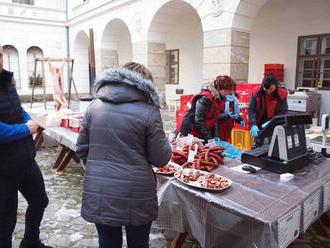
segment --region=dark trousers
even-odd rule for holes
[[[96,224],[96,226],[99,238],[99,248],[122,248],[122,227],[113,227],[104,225]],[[126,232],[127,244],[128,248],[149,248],[149,236],[151,227],[151,223],[139,226],[125,226]]]
[[[34,160],[29,160],[27,161],[21,161],[15,165],[11,164],[6,165],[13,167],[14,174],[10,173],[8,174],[0,172],[0,248],[10,248],[12,236],[16,223],[18,202],[18,190],[26,200],[28,204],[25,216],[25,227],[24,240],[28,242],[39,241],[39,227],[43,216],[44,210],[48,204],[48,200],[45,189],[43,178],[40,170],[37,164]]]

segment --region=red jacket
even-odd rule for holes
[[[218,125],[218,130],[220,139],[224,141],[230,142],[231,132],[232,129],[234,124],[234,120],[233,119],[225,118],[219,118],[222,120],[219,120]],[[221,101],[220,106],[220,115],[225,112],[225,105],[227,101],[227,99],[225,98]],[[234,107],[232,103],[229,105],[230,111],[231,112],[233,112],[234,111]]]
[[[267,121],[272,119],[275,115],[282,114],[286,114],[288,110],[287,99],[288,94],[285,88],[279,88],[271,94],[266,94],[261,86],[254,89],[251,100],[249,106],[249,118],[251,125],[256,125],[260,126]]]
[[[214,127],[215,126],[220,114],[220,99],[214,98],[211,92],[207,90],[205,90],[200,93],[192,97],[187,105],[184,110],[183,113],[179,119],[177,124],[178,130],[180,130],[182,134],[186,135],[190,133],[197,137],[205,139],[210,139],[211,132]],[[196,103],[202,96],[206,96],[208,100],[207,103],[208,106],[202,106],[203,108],[202,112],[202,116],[195,116],[201,112],[196,107]],[[195,121],[202,119],[202,122]],[[202,118],[195,118],[200,117]]]

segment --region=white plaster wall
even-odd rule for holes
[[[65,10],[65,1],[67,0],[34,0],[34,5],[30,5],[32,6],[48,8],[53,9],[58,9]],[[1,0],[2,3],[6,3],[11,4],[13,3],[12,0]],[[21,6],[26,6],[25,4],[21,4]],[[14,3],[15,5],[19,5],[18,3]],[[69,0],[69,2],[71,1],[73,0]]]
[[[259,83],[263,76],[264,64],[269,63],[280,63],[285,65],[285,81],[288,88],[294,88],[295,84],[296,63],[297,53],[298,36],[315,34],[330,33],[330,0],[293,0],[289,1],[285,0],[269,0],[260,10],[256,17],[251,31],[249,69],[249,83]]]
[[[191,15],[183,16],[176,21],[175,25],[173,25],[171,30],[167,33],[165,45],[166,45],[166,50],[175,49],[179,49],[180,54],[179,85],[171,86],[169,87],[178,88],[183,88],[185,94],[195,93],[199,91],[201,87],[203,79],[203,74],[202,70],[203,64],[203,37],[202,28],[199,19],[197,15]],[[171,91],[167,91],[167,98],[171,98],[175,91],[173,90]]]
[[[34,5],[38,7],[50,8],[52,9],[65,10],[66,6],[66,0],[46,0],[48,1],[42,0],[34,0],[35,4]]]
[[[20,66],[21,87],[17,89],[20,94],[30,94],[31,90],[28,86],[27,49],[32,46],[36,46],[42,49],[45,57],[66,57],[66,35],[65,26],[58,26],[30,24],[15,22],[6,22],[0,21],[1,32],[0,39],[0,44],[5,45],[13,45],[18,51]],[[46,70],[47,75],[46,76],[47,92],[52,92],[52,90],[49,75]],[[41,92],[38,88],[37,93]]]
[[[75,39],[73,52],[71,57],[75,60],[73,75],[74,77],[75,83],[77,87],[78,93],[89,93],[89,39],[86,33],[82,32],[80,32]]]
[[[53,1],[49,0],[45,1],[39,0],[35,5],[31,5],[21,4],[9,2],[4,2],[0,1],[0,19],[6,19],[4,18],[14,19],[19,18],[19,21],[30,23],[28,22],[38,22],[38,23],[42,22],[41,20],[57,21],[62,21],[62,22],[66,21],[65,5],[63,5],[63,0],[57,0]]]

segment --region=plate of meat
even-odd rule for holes
[[[175,172],[174,176],[181,182],[190,186],[206,190],[217,191],[221,191],[226,189],[231,186],[232,182],[231,180],[225,177],[216,174],[203,171],[194,169],[185,169]]]
[[[178,171],[182,169],[183,168],[179,165],[175,163],[171,162],[169,162],[169,164],[165,166],[160,168],[156,167],[153,167],[154,172],[158,174],[167,175],[171,175]]]

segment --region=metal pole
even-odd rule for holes
[[[71,85],[72,81],[71,80],[72,77],[71,72],[70,65],[67,61],[67,73],[68,91],[69,95],[68,108],[70,108],[71,89]],[[69,26],[66,26],[66,36],[67,54],[67,58],[70,58],[70,41]],[[69,6],[68,4],[68,0],[66,0],[66,21],[68,21],[68,10]]]
[[[92,94],[93,83],[94,83],[96,75],[95,64],[95,56],[94,39],[94,34],[93,29],[89,29],[90,44],[89,45],[89,59],[90,77],[90,94]]]

